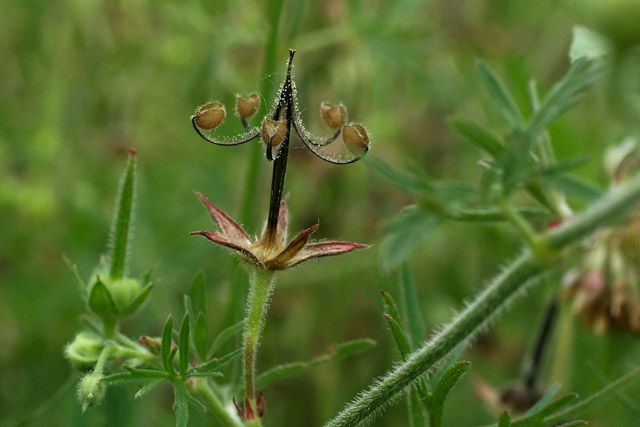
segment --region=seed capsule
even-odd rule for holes
[[[263,122],[262,129],[262,135],[261,133],[262,141],[266,144],[268,144],[270,139],[273,149],[281,144],[285,137],[286,131],[286,126],[284,121],[276,121],[266,118],[265,118]]]
[[[350,151],[355,154],[361,154],[368,151],[369,147],[369,137],[365,129],[362,125],[356,124],[351,124],[343,127],[343,140],[345,144]]]
[[[323,102],[321,105],[321,115],[323,119],[328,125],[330,127],[334,129],[338,129],[344,126],[346,122],[347,115],[346,108],[341,104],[335,107]]]
[[[198,127],[205,130],[215,129],[224,119],[226,115],[226,111],[224,106],[217,102],[212,102],[198,108],[198,109],[195,115],[195,122]]]
[[[239,116],[243,118],[248,118],[254,115],[257,111],[259,107],[260,103],[259,95],[256,93],[251,93],[248,98],[244,98],[237,94],[236,103],[236,110]]]

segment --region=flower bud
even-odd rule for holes
[[[226,111],[224,106],[217,102],[212,102],[198,108],[198,109],[195,115],[195,123],[199,128],[207,130],[213,129],[219,125],[224,119],[226,115]]]
[[[368,151],[369,147],[369,137],[365,129],[362,125],[356,124],[351,124],[343,127],[343,140],[345,144],[350,151],[355,154],[362,154]]]
[[[86,370],[93,367],[97,361],[104,346],[102,337],[92,332],[80,332],[75,337],[73,341],[67,345],[64,352],[67,358],[76,369],[81,370]]]
[[[251,93],[248,98],[244,98],[237,94],[236,103],[236,110],[239,116],[243,118],[248,118],[254,115],[257,111],[259,107],[260,103],[259,95],[256,93]]]
[[[271,139],[271,144],[273,148],[274,148],[280,145],[284,139],[286,134],[286,125],[284,121],[276,121],[266,118],[265,118],[263,122],[261,135],[263,143],[267,144]]]
[[[338,129],[344,126],[346,122],[347,115],[346,108],[341,104],[334,107],[327,103],[322,102],[321,107],[321,115],[323,119],[328,125],[330,127],[334,129]]]
[[[111,295],[118,311],[121,313],[125,312],[134,301],[143,287],[141,285],[137,280],[125,277],[121,279],[110,281],[112,280],[105,281],[105,284]]]
[[[88,408],[99,404],[104,398],[106,394],[106,385],[100,381],[102,377],[100,373],[91,372],[93,373],[85,375],[80,382],[78,390],[78,399],[79,399],[84,411]]]

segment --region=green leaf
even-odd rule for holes
[[[154,264],[145,271],[140,277],[140,278],[139,282],[144,285],[149,284],[151,281],[151,276],[157,265],[155,264]]]
[[[561,388],[561,384],[553,384],[544,394],[524,415],[527,416],[535,414],[540,411],[550,403],[553,398]]]
[[[489,154],[496,159],[500,159],[504,150],[504,146],[499,139],[478,124],[470,120],[460,117],[454,117],[450,122],[454,129],[463,137]]]
[[[207,358],[211,358],[228,340],[232,338],[242,330],[244,325],[244,321],[240,321],[235,324],[228,327],[221,331],[214,340],[209,349],[207,354]]]
[[[424,178],[420,178],[412,174],[394,167],[374,156],[365,158],[365,162],[376,176],[410,193],[422,192],[429,189],[429,183]]]
[[[158,385],[164,382],[166,380],[162,379],[158,379],[148,383],[137,391],[134,396],[134,399],[138,399],[144,397]]]
[[[187,399],[188,403],[199,411],[202,412],[206,412],[207,410],[206,406],[199,400],[189,393],[187,393]]]
[[[170,314],[164,326],[161,347],[161,353],[162,357],[163,365],[166,371],[171,374],[176,374],[173,366],[171,354],[172,340],[173,319]]]
[[[587,87],[600,77],[601,73],[601,69],[597,67],[589,67],[589,63],[584,57],[575,61],[565,76],[553,86],[541,102],[539,108],[535,110],[530,119],[527,132],[530,139],[535,140],[547,125],[578,102]]]
[[[384,317],[390,328],[391,333],[397,348],[399,350],[402,360],[406,359],[407,355],[412,352],[411,351],[410,345],[407,337],[399,323],[392,317],[388,314],[384,313]]]
[[[173,409],[175,413],[177,427],[187,427],[188,422],[189,418],[188,399],[188,392],[184,383],[180,381],[176,381],[174,384],[174,400]]]
[[[87,299],[87,286],[81,278],[76,265],[65,255],[63,255],[63,259],[68,268],[72,274],[78,286],[82,298],[85,302]]]
[[[196,313],[191,299],[189,295],[185,294],[184,296],[183,294],[183,298],[185,313],[187,313],[193,317],[195,318],[196,317]]]
[[[164,381],[168,379],[168,375],[167,372],[153,369],[145,369],[125,368],[127,372],[120,372],[102,377],[101,381],[111,385],[121,385],[145,383],[151,381]]]
[[[442,377],[435,387],[430,397],[427,402],[428,410],[429,408],[430,424],[431,427],[439,427],[441,424],[441,420],[445,402],[449,393],[464,374],[468,371],[471,366],[471,363],[467,361],[459,361],[446,370]]]
[[[427,425],[426,408],[420,396],[420,393],[416,387],[411,387],[408,393],[407,398],[408,412],[409,410],[410,427],[423,427]]]
[[[130,315],[136,312],[140,307],[146,300],[155,284],[154,282],[149,283],[140,290],[133,301],[129,306],[123,313],[123,315]]]
[[[580,397],[577,393],[572,393],[562,397],[548,405],[538,412],[544,416],[552,414],[557,411],[565,407]]]
[[[565,423],[557,424],[556,427],[571,427],[587,425],[589,424],[587,421],[583,420],[572,420],[574,421],[569,421]]]
[[[111,250],[110,267],[109,275],[112,280],[119,279],[125,276],[127,272],[127,264],[131,249],[132,231],[134,219],[133,209],[136,190],[136,163],[135,152],[131,151],[128,162],[120,183],[118,197],[116,205],[115,214],[111,226],[109,245]]]
[[[524,123],[521,113],[511,95],[495,73],[485,64],[481,61],[477,61],[477,65],[482,81],[490,96],[494,102],[508,121],[513,130],[520,129],[523,127]]]
[[[545,418],[544,422],[548,424],[553,424],[568,420],[569,420],[575,415],[583,412],[595,404],[600,403],[612,397],[623,388],[630,385],[640,374],[640,368],[636,368],[587,398],[580,401],[558,413]]]
[[[541,181],[554,186],[566,193],[568,195],[578,197],[588,202],[594,202],[602,197],[605,192],[593,184],[575,176],[565,174],[560,176],[550,175],[545,175],[540,177]]]
[[[187,372],[185,376],[186,378],[194,376],[200,377],[203,376],[210,376],[214,375],[219,374],[221,375],[219,371],[237,358],[242,354],[242,349],[238,349],[220,358],[215,358],[208,361],[197,367],[192,368]]]
[[[528,161],[530,157],[530,151],[534,141],[528,133],[516,131],[509,136],[507,147],[501,160],[503,173],[502,177],[504,194],[509,194],[515,190],[518,185],[523,184],[526,179],[531,173],[531,166]]]
[[[383,267],[388,270],[393,268],[405,260],[408,255],[427,238],[430,230],[441,222],[441,218],[433,214],[425,212],[421,209],[413,207],[399,214],[386,224],[386,234],[381,243],[381,254]]]
[[[202,361],[207,359],[207,353],[208,331],[207,325],[206,316],[204,312],[200,311],[197,316],[194,328],[193,335],[193,340],[197,355],[199,360]]]
[[[403,263],[401,273],[401,296],[406,315],[406,322],[409,339],[412,349],[417,349],[426,337],[426,331],[422,315],[420,311],[419,302],[418,298],[408,265]]]
[[[194,276],[191,283],[189,291],[189,296],[193,304],[194,312],[191,314],[202,312],[206,315],[207,314],[206,299],[206,277],[203,271],[199,270]]]
[[[397,306],[394,300],[391,295],[387,292],[383,290],[380,291],[383,299],[383,306],[384,312],[388,314],[393,318],[398,321],[402,320]]]
[[[181,326],[180,330],[179,345],[179,356],[180,374],[184,375],[187,371],[189,363],[190,331],[190,322],[189,313],[185,313]]]
[[[581,58],[596,59],[611,53],[612,49],[610,42],[606,38],[595,32],[582,26],[574,26],[572,30],[572,40],[569,51],[569,55],[571,62],[574,62]]]
[[[510,414],[506,411],[504,411],[499,418],[498,427],[511,427],[511,418]]]
[[[112,322],[116,319],[118,312],[114,301],[109,291],[102,281],[97,277],[89,292],[88,303],[90,309],[102,319],[105,323]]]
[[[332,346],[324,354],[317,356],[309,361],[299,361],[275,366],[257,376],[255,384],[256,389],[264,389],[269,385],[280,381],[304,374],[319,366],[329,362],[339,360],[362,352],[367,350],[375,345],[375,341],[368,339],[357,339]]]

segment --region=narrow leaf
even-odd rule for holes
[[[553,402],[544,408],[538,413],[544,416],[550,415],[561,409],[565,407],[580,397],[577,393],[572,393],[567,395],[566,395]]]
[[[207,314],[206,299],[206,277],[203,271],[199,270],[195,275],[192,280],[189,291],[189,296],[192,302],[194,311],[192,314],[202,312],[206,315]]]
[[[199,411],[202,412],[206,412],[207,409],[205,405],[188,392],[187,395],[187,399],[188,403]]]
[[[185,294],[184,296],[183,294],[183,298],[185,313],[187,313],[191,316],[195,318],[196,317],[196,313],[191,299],[189,295]]]
[[[565,174],[560,176],[550,175],[541,176],[541,181],[554,186],[566,193],[568,195],[578,197],[588,202],[593,202],[601,198],[605,192],[591,183],[577,177]]]
[[[207,358],[212,357],[228,340],[232,338],[239,333],[243,329],[244,323],[243,321],[239,321],[239,322],[228,327],[221,331],[214,340],[209,349],[207,354]]]
[[[163,365],[166,371],[171,374],[175,373],[172,362],[171,355],[172,339],[173,319],[170,314],[165,324],[162,337],[161,350]]]
[[[497,75],[485,64],[481,61],[477,61],[477,65],[482,81],[490,96],[499,109],[508,121],[512,129],[521,129],[524,123],[522,116],[515,102],[503,83],[499,79]]]
[[[81,278],[76,265],[65,255],[63,255],[63,259],[69,270],[72,274],[78,286],[82,298],[85,302],[87,299],[87,286]]]
[[[407,355],[411,352],[410,345],[408,339],[399,323],[392,317],[388,314],[384,313],[384,317],[390,328],[391,333],[397,348],[399,350],[402,360],[406,359]]]
[[[478,124],[470,120],[460,117],[455,117],[450,122],[453,127],[460,135],[492,156],[493,158],[500,159],[504,150],[504,146],[499,139]]]
[[[175,413],[176,419],[176,427],[187,427],[188,422],[189,418],[188,399],[188,392],[183,382],[179,381],[174,382],[174,400],[173,409]]]
[[[635,381],[640,373],[640,368],[636,368],[612,383],[585,399],[580,401],[573,405],[558,413],[545,418],[545,423],[552,424],[567,420],[573,417],[573,416],[586,410],[595,404],[601,402],[614,396],[616,392],[627,386],[632,382]]]
[[[426,331],[422,315],[420,311],[419,302],[411,274],[408,266],[405,262],[402,267],[401,276],[401,296],[406,315],[406,326],[412,350],[418,348],[426,338]]]
[[[180,374],[183,375],[187,372],[188,365],[189,365],[190,329],[190,322],[189,313],[185,313],[181,326],[180,330],[179,345],[179,356]]]
[[[471,366],[471,363],[467,361],[460,361],[455,363],[445,372],[433,391],[431,397],[428,401],[430,421],[430,426],[440,426],[445,402],[449,393],[464,374],[468,371]]]
[[[549,387],[549,388],[539,400],[530,408],[528,410],[525,414],[527,416],[532,415],[537,413],[546,407],[561,388],[561,385],[556,383]]]
[[[158,264],[154,264],[145,271],[140,277],[140,278],[139,282],[145,285],[150,283],[152,274],[155,269],[157,265]]]
[[[167,373],[163,371],[150,369],[138,369],[128,368],[126,372],[120,372],[102,377],[101,381],[113,385],[117,384],[121,385],[128,384],[135,384],[147,382],[154,380],[163,381],[167,379],[168,377]]]
[[[134,219],[133,209],[136,190],[136,163],[135,152],[131,151],[125,171],[121,179],[114,217],[111,226],[109,245],[111,250],[110,267],[109,275],[111,279],[119,279],[125,276],[127,272],[127,264],[131,249],[131,244],[132,230]]]
[[[375,345],[375,341],[368,339],[357,339],[336,345],[329,348],[327,352],[314,358],[309,361],[304,362],[300,361],[275,366],[264,372],[257,377],[255,388],[262,389],[273,383],[304,374],[317,367],[329,362],[339,360],[367,350]]]
[[[508,139],[508,144],[502,159],[503,179],[503,190],[505,194],[511,193],[518,185],[523,184],[525,180],[531,173],[532,167],[528,162],[532,145],[534,141],[529,134],[522,132],[513,132]]]
[[[418,391],[415,387],[411,387],[407,395],[407,400],[410,422],[410,427],[423,427],[427,425],[426,409]]]
[[[197,367],[192,368],[186,373],[185,377],[200,376],[209,376],[214,375],[227,365],[233,361],[242,354],[242,349],[238,349],[218,359],[216,358],[210,360]]]
[[[391,295],[387,292],[383,290],[380,291],[383,299],[383,306],[384,312],[389,314],[393,318],[400,322],[401,318],[398,308],[394,300]]]
[[[498,427],[510,427],[511,425],[511,417],[509,413],[510,412],[504,411],[499,418]]]
[[[164,380],[163,379],[159,379],[150,382],[141,388],[135,393],[134,398],[134,399],[138,399],[144,397],[158,385],[164,382]]]
[[[365,162],[370,168],[374,174],[388,182],[408,192],[413,193],[425,191],[429,189],[429,184],[424,178],[420,178],[403,170],[394,167],[374,156],[369,157],[371,158],[366,158]]]
[[[206,360],[207,356],[208,331],[206,317],[204,312],[200,311],[197,316],[194,328],[193,337],[194,346],[199,360],[202,361]]]

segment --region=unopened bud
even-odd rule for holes
[[[259,95],[256,93],[252,93],[248,98],[244,98],[237,94],[236,103],[236,110],[239,116],[243,118],[248,118],[254,115],[257,111],[259,107],[260,103]]]
[[[125,277],[117,280],[106,280],[105,284],[112,297],[116,307],[120,313],[124,313],[134,302],[142,288],[142,285],[135,279]]]
[[[82,406],[84,411],[90,407],[97,405],[103,400],[106,394],[106,385],[100,381],[102,375],[94,372],[93,373],[87,374],[80,382],[78,390],[78,397]]]
[[[365,129],[362,125],[356,124],[351,124],[343,127],[343,140],[345,144],[350,151],[355,154],[361,154],[368,151],[369,145],[369,137]]]
[[[267,144],[271,139],[271,144],[273,148],[274,148],[280,145],[284,139],[286,134],[286,125],[284,121],[276,121],[266,118],[265,118],[263,122],[261,135],[263,143]]]
[[[198,109],[195,115],[195,123],[199,128],[207,130],[213,129],[219,125],[224,119],[226,115],[226,111],[224,106],[217,102],[212,102],[198,108]]]
[[[321,105],[321,115],[323,119],[328,125],[330,127],[334,129],[338,129],[344,126],[346,122],[347,115],[346,108],[341,104],[335,107],[323,102]]]
[[[77,334],[72,342],[65,347],[65,355],[75,368],[79,370],[85,370],[90,368],[95,365],[104,346],[103,338],[92,332],[81,332]]]

